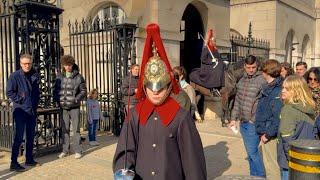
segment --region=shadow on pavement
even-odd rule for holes
[[[97,141],[101,144],[98,146],[90,146],[88,141],[88,137],[83,134],[82,133],[82,137],[85,137],[86,139],[82,144],[83,152],[83,156],[85,156],[95,151],[107,146],[117,143],[118,138],[109,133],[102,132],[104,133],[97,133]],[[10,160],[7,160],[7,162],[1,163],[0,166],[0,180],[4,179],[8,179],[20,173],[18,172],[13,172],[9,170],[10,164]],[[58,158],[57,156],[61,153],[59,152],[57,153],[53,153],[38,157],[35,157],[35,160],[41,164],[41,165],[52,162],[59,159]],[[30,167],[24,166],[24,159],[23,157],[19,157],[19,161],[26,169],[26,171],[37,167]],[[10,159],[11,154],[6,152],[5,156],[9,156],[10,157],[5,157],[1,153],[1,158],[5,158]],[[71,154],[69,155],[73,156],[72,147],[71,150]]]
[[[86,137],[86,141],[82,143],[83,152],[83,156],[85,156],[95,151],[107,146],[117,143],[118,139],[117,137],[111,134],[103,133],[105,134],[97,134],[97,142],[101,143],[100,144],[99,146],[90,146],[89,143],[87,135]]]
[[[229,148],[226,146],[227,142],[225,141],[221,141],[214,145],[211,145],[204,148],[205,157],[206,161],[207,175],[207,179],[210,180],[211,180],[222,175],[226,170],[228,170],[231,165],[231,162],[228,157],[229,156],[228,151]]]

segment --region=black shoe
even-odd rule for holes
[[[25,171],[25,168],[18,163],[11,163],[10,167],[10,171],[23,172]]]
[[[33,160],[31,161],[26,161],[25,164],[27,166],[34,166],[32,167],[37,166],[39,165],[39,163]]]

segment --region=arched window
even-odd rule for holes
[[[93,18],[93,23],[97,23],[98,18],[100,22],[106,20],[113,24],[121,24],[125,18],[125,14],[123,10],[117,5],[113,3],[107,5],[102,7]]]

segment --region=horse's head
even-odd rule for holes
[[[243,75],[244,70],[243,66],[244,68],[244,60],[242,60],[240,61],[234,62],[229,65],[227,69],[227,73],[229,73],[236,81],[237,83]]]

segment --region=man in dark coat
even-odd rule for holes
[[[126,108],[125,110],[126,114],[128,112],[128,108],[132,108],[137,102],[137,101],[134,97],[137,91],[137,87],[139,76],[139,65],[137,64],[135,64],[131,66],[129,75],[124,78],[121,87],[121,91],[123,98],[123,103],[124,103]],[[130,97],[130,101],[129,103],[129,99]]]
[[[113,170],[116,172],[124,167],[124,161],[127,160],[126,164],[128,169],[135,171],[135,179],[141,179],[178,180],[189,179],[206,180],[206,169],[203,149],[200,137],[195,125],[189,112],[180,107],[178,103],[169,94],[179,92],[179,87],[173,77],[173,73],[166,55],[161,39],[158,25],[154,24],[147,25],[147,35],[141,69],[141,74],[139,79],[138,90],[136,97],[142,100],[128,113],[128,117],[123,126],[115,154],[113,164]],[[151,45],[154,40],[155,45],[153,57],[149,58],[152,50]],[[126,145],[127,143],[127,158],[125,157]]]
[[[82,156],[81,152],[80,141],[80,105],[81,101],[85,99],[87,92],[85,81],[83,77],[79,72],[78,67],[75,63],[75,61],[73,57],[69,55],[66,55],[61,57],[61,62],[63,66],[63,72],[59,75],[55,84],[54,96],[56,101],[57,101],[62,109],[63,117],[62,125],[63,135],[64,133],[63,152],[57,157],[61,158],[65,157],[69,153],[70,139],[70,123],[72,123],[73,137],[73,148],[75,152],[75,158],[78,159]]]
[[[26,158],[25,165],[30,166],[35,166],[38,164],[33,158],[33,146],[35,130],[37,113],[37,109],[39,101],[40,94],[39,87],[39,76],[36,72],[32,67],[32,58],[29,54],[25,54],[20,56],[20,64],[21,68],[10,75],[8,82],[6,91],[7,95],[13,103],[13,116],[15,123],[15,133],[14,142],[12,148],[11,160],[10,171],[23,171],[26,169],[18,163],[17,158],[19,153],[19,149],[23,140],[24,131],[26,128]]]

